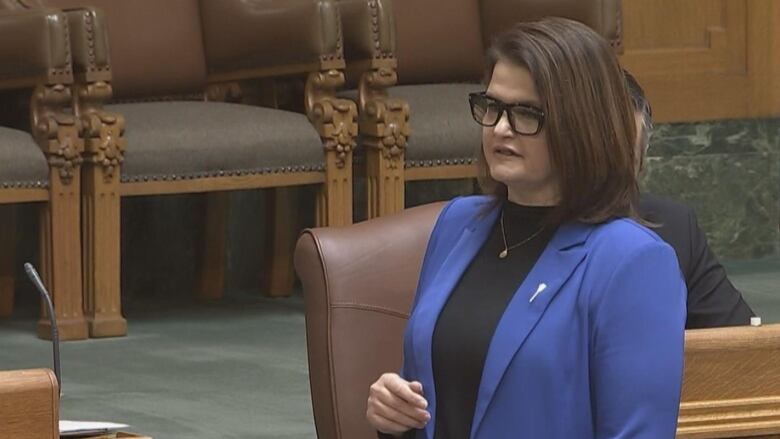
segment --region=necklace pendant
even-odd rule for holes
[[[506,249],[502,250],[498,255],[500,259],[502,259],[506,258],[508,254],[508,250]]]

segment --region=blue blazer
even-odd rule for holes
[[[585,439],[590,438],[672,439],[675,434],[682,378],[686,290],[674,251],[651,231],[626,218],[597,225],[570,222],[559,227],[539,259],[513,297],[498,324],[488,350],[481,379],[470,437],[476,439],[527,438]],[[416,432],[415,438],[433,439],[437,402],[432,369],[431,344],[435,323],[450,293],[488,236],[500,210],[485,195],[453,199],[440,214],[428,244],[410,318],[405,332],[402,377],[421,382],[432,418],[425,428]]]

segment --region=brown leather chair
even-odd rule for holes
[[[48,9],[33,11],[0,11],[0,316],[8,316],[12,311],[14,299],[14,274],[22,261],[15,261],[14,249],[16,242],[16,203],[40,203],[40,271],[53,296],[61,339],[82,339],[87,337],[87,325],[82,308],[80,221],[80,165],[84,143],[79,137],[79,123],[72,111],[71,85],[73,81],[68,20],[63,12]],[[39,336],[50,337],[49,318],[43,318],[38,325]]]
[[[404,210],[404,182],[414,181],[471,178],[476,176],[475,158],[481,144],[480,129],[471,118],[467,101],[467,93],[482,90],[484,54],[494,35],[520,21],[530,21],[549,16],[560,16],[578,20],[590,26],[610,41],[616,50],[620,51],[620,0],[341,0],[345,33],[345,51],[348,72],[359,78],[360,159],[365,155],[364,173],[367,179],[368,218]]]
[[[295,253],[295,268],[303,283],[306,311],[306,328],[312,398],[317,433],[320,439],[349,438],[367,438],[374,434],[365,419],[368,386],[384,372],[398,370],[401,364],[402,337],[416,285],[422,259],[433,224],[444,203],[436,203],[413,208],[400,213],[340,228],[327,228],[308,230],[299,239]]]
[[[312,402],[318,437],[322,439],[345,439],[377,437],[365,418],[368,387],[383,373],[399,370],[402,359],[402,339],[429,233],[444,203],[436,203],[413,208],[400,213],[341,228],[324,228],[308,230],[300,237],[295,254],[295,267],[303,283],[306,308],[306,329]],[[780,330],[780,324],[757,327],[737,327],[686,331],[685,370],[677,438],[695,438],[780,437]]]
[[[335,93],[344,81],[340,21],[336,4],[329,0],[171,0],[163,3],[153,0],[28,0],[11,6],[77,8],[87,5],[97,7],[103,12],[83,11],[84,19],[74,24],[72,43],[76,78],[76,109],[81,119],[85,150],[83,193],[84,209],[85,305],[92,337],[124,335],[127,331],[120,304],[120,197],[182,193],[210,193],[206,209],[206,238],[201,298],[217,298],[223,293],[226,191],[241,189],[286,188],[308,184],[320,185],[316,208],[319,224],[339,225],[351,223],[351,158],[357,132],[356,109],[353,102],[336,98]],[[293,204],[281,192],[272,197],[274,224],[270,248],[279,250],[267,268],[271,282],[265,289],[273,295],[288,295],[292,286],[292,250],[296,233],[287,227],[295,213]]]

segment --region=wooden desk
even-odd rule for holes
[[[686,331],[685,369],[677,439],[748,438],[759,439],[780,438],[780,324],[757,327],[745,327],[693,330]]]
[[[58,384],[54,373],[48,369],[31,369],[33,370],[0,371],[0,427],[0,438],[27,439],[55,439],[59,437],[58,420]]]
[[[30,370],[0,371],[0,439],[59,439],[59,418],[58,414],[59,390],[56,378],[52,370],[46,369],[34,369]],[[132,433],[120,432],[115,435],[116,439],[151,439],[153,438]],[[98,436],[90,439],[99,439],[112,436]]]

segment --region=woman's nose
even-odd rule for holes
[[[508,118],[508,113],[505,109],[502,113],[497,123],[494,127],[495,134],[505,136],[513,136],[513,132],[510,124]]]

